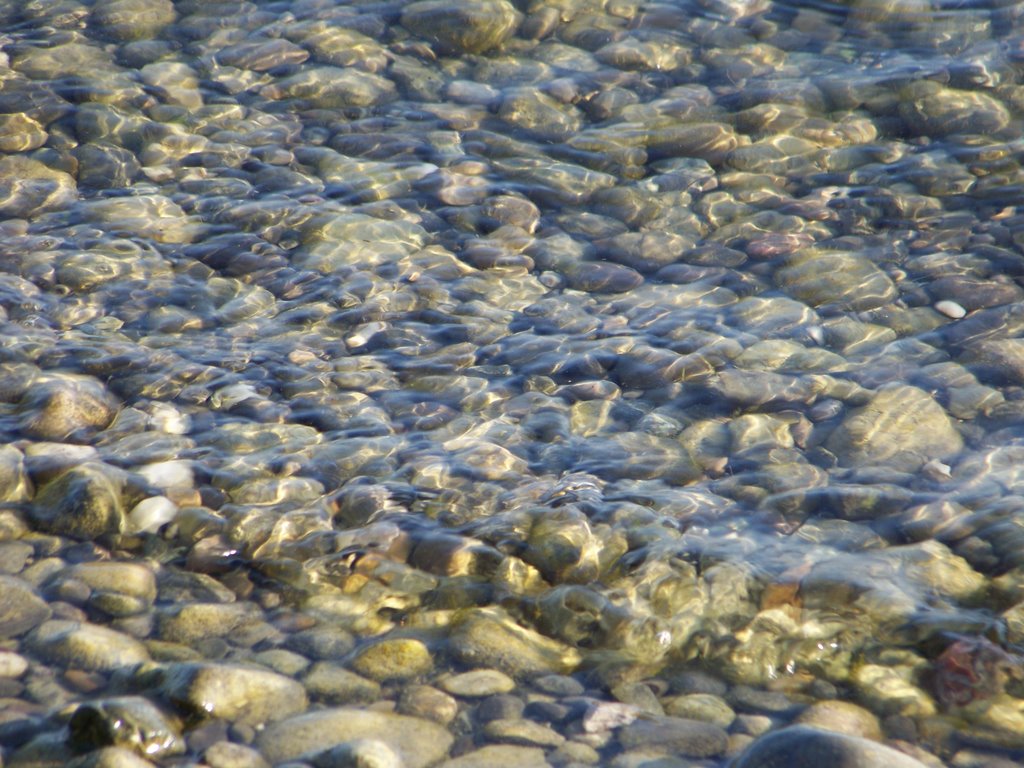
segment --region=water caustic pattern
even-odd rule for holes
[[[1024,756],[1024,7],[1014,2],[696,0],[692,2],[475,0],[396,2],[145,0],[0,1],[0,746],[9,768],[174,766],[636,766],[1005,766]]]

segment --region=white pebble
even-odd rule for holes
[[[953,319],[959,319],[964,317],[967,313],[966,309],[957,302],[950,300],[944,300],[937,302],[934,306],[935,310]]]
[[[178,507],[165,496],[158,496],[145,499],[137,504],[128,515],[128,520],[131,528],[137,532],[155,533],[163,525],[175,519],[178,513]]]
[[[255,389],[249,384],[234,384],[226,386],[214,393],[212,399],[212,403],[215,408],[224,409],[229,409],[235,405],[249,398],[258,398],[259,396]]]
[[[151,485],[161,489],[193,488],[194,484],[194,477],[191,462],[183,460],[169,460],[162,462],[152,463],[139,467],[135,470]]]
[[[191,418],[171,405],[160,403],[153,404],[150,420],[151,425],[156,429],[168,434],[187,434],[191,428]]]
[[[26,658],[16,653],[9,651],[0,651],[0,678],[15,678],[19,677],[27,671],[29,663]]]

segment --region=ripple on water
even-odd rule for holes
[[[365,4],[103,0],[1,5],[0,164],[0,630],[9,651],[0,663],[7,713],[4,761],[23,768],[71,751],[211,763],[446,765],[604,763],[691,757],[712,764],[770,765],[784,752],[840,751],[853,762],[962,763],[1019,749],[1020,532],[1022,217],[1019,213],[1021,86],[1019,4],[868,0],[795,4],[780,0],[699,0],[668,5],[564,3],[542,7],[491,0]]]

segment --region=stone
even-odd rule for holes
[[[436,723],[416,718],[379,711],[348,708],[336,708],[317,711],[280,721],[268,726],[257,736],[256,746],[272,764],[301,760],[309,760],[336,745],[355,739],[373,739],[384,743],[401,758],[407,768],[425,768],[438,762],[446,756],[454,740],[447,729]]]
[[[438,768],[549,768],[549,763],[544,759],[544,750],[534,747],[526,747],[511,745],[489,745],[441,763]]]
[[[385,742],[375,739],[358,738],[337,745],[315,757],[313,763],[316,768],[404,768],[404,763],[401,757]]]
[[[51,480],[40,488],[29,511],[30,516],[43,530],[83,541],[90,541],[109,534],[120,534],[125,528],[126,521],[122,498],[122,476],[111,467],[98,463],[90,462],[73,468]]]
[[[150,660],[150,656],[144,645],[134,638],[110,628],[86,622],[63,620],[49,620],[37,627],[27,639],[28,647],[44,661],[68,668],[101,672],[109,672],[138,665]]]
[[[963,448],[963,440],[949,417],[935,400],[920,388],[900,384],[881,387],[867,404],[851,411],[829,437],[825,445],[845,466],[884,464],[913,471],[933,458],[947,460],[956,456]]]
[[[118,41],[150,39],[157,36],[162,29],[175,21],[176,15],[172,0],[99,0],[92,6],[91,21],[105,36]]]
[[[666,716],[638,719],[623,727],[618,734],[619,741],[625,750],[641,748],[699,758],[715,757],[724,753],[728,743],[728,736],[722,727],[709,723],[675,717]]]
[[[483,728],[484,736],[490,741],[510,743],[524,746],[557,747],[565,741],[565,737],[546,725],[527,719],[495,719],[486,723]]]
[[[61,375],[35,382],[18,403],[18,409],[22,412],[21,427],[22,432],[35,439],[58,442],[78,442],[107,427],[116,413],[118,403],[100,382],[92,377]]]
[[[420,0],[404,6],[400,22],[406,29],[435,43],[444,53],[455,55],[482,53],[499,46],[509,38],[519,23],[520,16],[513,5],[505,0],[458,0],[452,3],[445,0]]]
[[[880,742],[883,737],[881,726],[877,717],[870,711],[853,703],[840,700],[826,700],[816,702],[805,709],[795,719],[795,723],[833,732]]]
[[[14,576],[0,575],[0,639],[6,639],[20,636],[33,629],[50,618],[52,611],[45,601],[40,598],[28,583]]]
[[[461,662],[472,667],[496,668],[514,677],[529,677],[552,673],[570,673],[580,664],[581,656],[576,649],[547,638],[528,628],[519,625],[497,607],[468,611],[452,629],[449,641],[450,653]]]
[[[172,663],[161,668],[157,674],[158,681],[157,689],[161,696],[187,715],[200,718],[216,718],[245,725],[255,726],[293,716],[305,710],[308,705],[305,689],[301,684],[282,675],[262,668],[220,663]]]
[[[884,765],[888,768],[924,768],[924,764],[910,756],[891,748],[863,738],[830,732],[803,725],[797,725],[772,732],[754,741],[733,763],[733,768],[775,768],[779,766],[793,766],[797,768],[814,768],[827,765],[831,768],[871,768]]]
[[[351,667],[360,674],[377,681],[398,680],[405,680],[427,674],[433,667],[433,659],[428,649],[421,641],[410,638],[389,638],[370,644],[357,650],[350,662]]]
[[[514,680],[499,670],[485,669],[478,669],[442,679],[439,683],[440,687],[446,692],[456,696],[473,698],[508,693],[514,690],[515,686]]]
[[[124,696],[89,700],[79,705],[72,714],[68,723],[69,741],[75,748],[83,751],[113,746],[131,750],[140,755],[156,759],[185,753],[185,745],[180,724],[167,715],[146,698],[139,696]]]
[[[845,310],[864,311],[887,305],[894,300],[897,294],[896,286],[889,277],[870,260],[853,252],[824,250],[812,248],[797,251],[784,259],[782,268],[775,271],[774,278],[778,286],[792,296],[813,306],[833,305]]]

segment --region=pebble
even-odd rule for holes
[[[463,663],[469,666],[495,668],[514,677],[528,677],[542,674],[570,672],[578,665],[580,658],[576,650],[545,637],[512,621],[498,609],[481,609],[469,613],[454,629],[449,639],[451,653]]]
[[[442,679],[440,683],[443,690],[452,695],[471,698],[484,697],[511,692],[515,687],[515,681],[507,675],[497,670],[479,669]]]
[[[14,576],[0,575],[0,638],[6,639],[20,636],[40,625],[52,616],[52,610],[28,583]]]
[[[190,717],[222,719],[243,725],[257,725],[290,717],[307,709],[308,702],[305,690],[301,684],[287,677],[265,669],[220,663],[174,663],[163,666],[156,674],[158,693]]]
[[[353,669],[360,674],[377,681],[402,680],[418,677],[432,670],[434,665],[433,659],[428,649],[421,641],[409,638],[384,639],[358,649],[350,662]]]
[[[343,742],[321,753],[314,758],[313,763],[316,768],[402,768],[405,764],[402,759],[391,746],[381,740],[360,738]]]
[[[782,765],[801,765],[818,765],[822,760],[839,768],[866,768],[870,766],[885,765],[894,768],[922,768],[923,763],[890,747],[863,738],[824,731],[804,725],[798,725],[775,731],[758,739],[734,762],[735,768],[771,768]]]
[[[440,768],[548,768],[549,764],[545,759],[545,754],[542,749],[535,747],[527,747],[511,745],[489,745],[448,760],[440,764]]]
[[[810,705],[797,716],[795,723],[856,737],[877,741],[881,741],[883,737],[882,729],[877,716],[868,710],[850,702],[835,700],[833,701],[820,701]]]
[[[726,732],[719,726],[694,720],[665,716],[637,720],[622,727],[618,734],[619,743],[626,749],[635,749],[660,750],[689,757],[704,758],[718,756],[725,752],[728,740]]]
[[[345,708],[332,708],[292,717],[267,726],[257,737],[256,746],[272,764],[312,758],[337,744],[354,739],[370,739],[382,742],[398,755],[407,768],[424,768],[445,759],[454,739],[445,728],[427,720],[384,712]]]
[[[80,621],[53,619],[39,625],[26,640],[28,648],[46,662],[69,668],[102,672],[112,672],[149,661],[150,657],[144,645],[132,637],[107,627]]]
[[[314,663],[303,677],[302,681],[311,697],[332,704],[370,703],[378,699],[381,693],[381,688],[378,682],[368,679],[346,669],[335,663],[324,661]]]
[[[509,743],[525,746],[556,747],[561,745],[566,738],[548,726],[526,719],[495,719],[487,722],[483,728],[483,734],[490,741]]]

